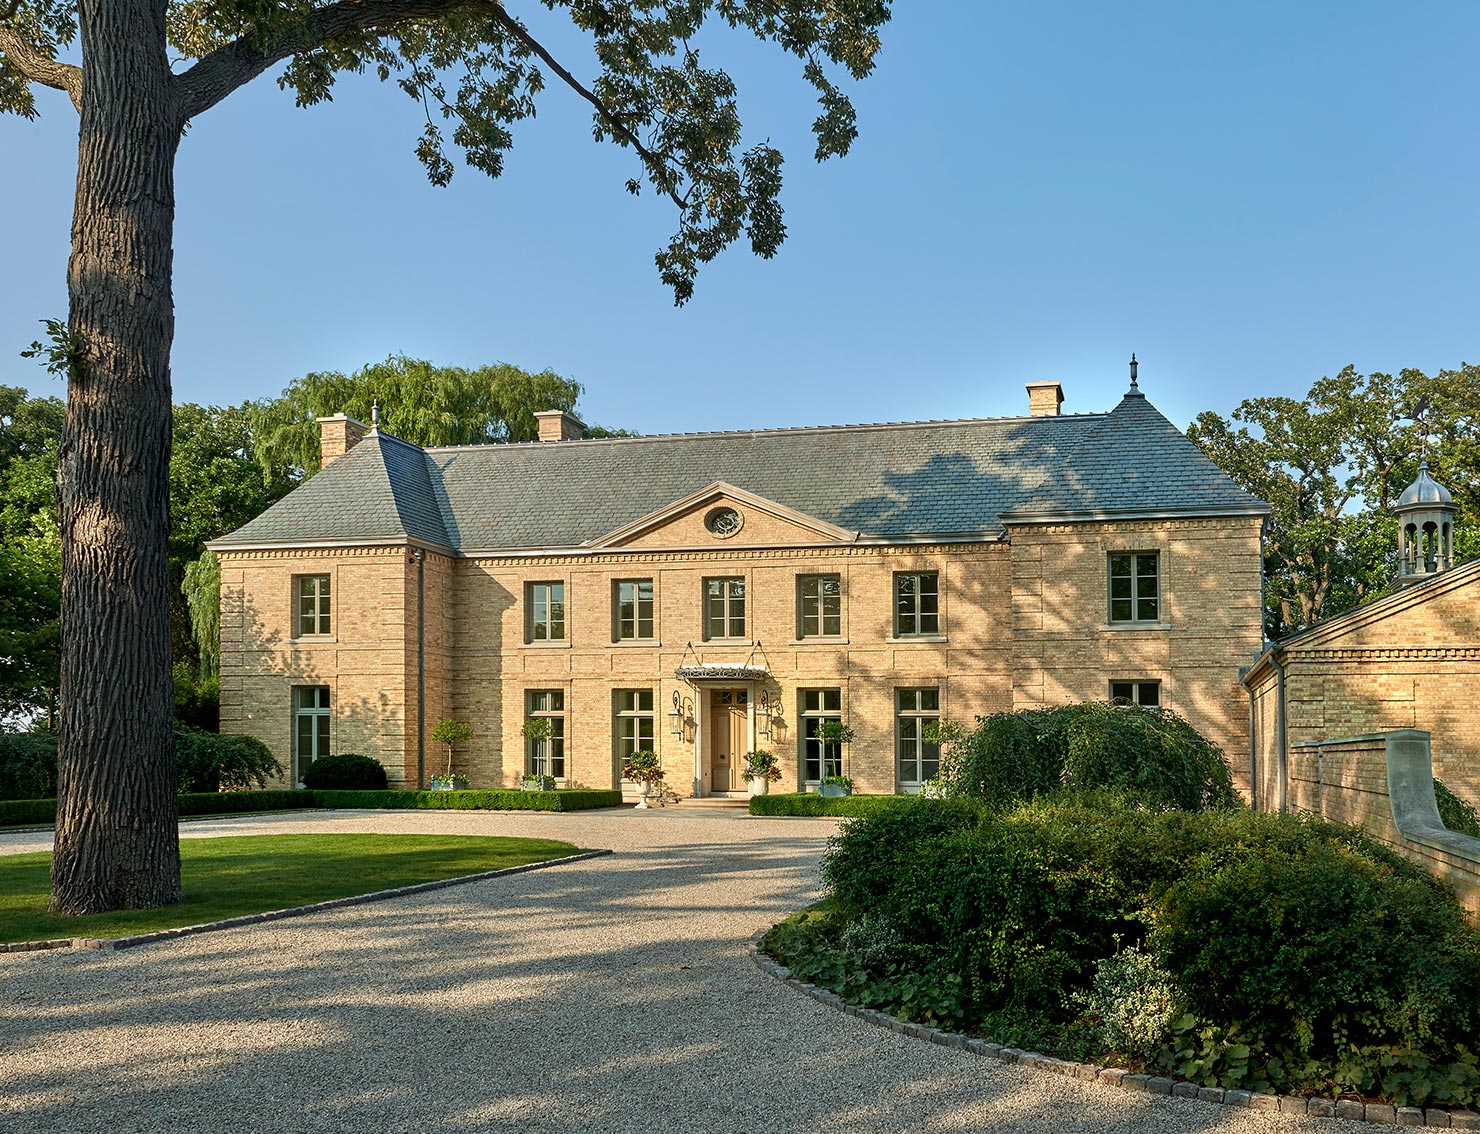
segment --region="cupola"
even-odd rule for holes
[[[1400,546],[1399,586],[1415,583],[1447,570],[1453,565],[1453,522],[1457,510],[1449,491],[1430,476],[1425,458],[1421,462],[1417,477],[1400,495],[1392,509],[1399,524]]]

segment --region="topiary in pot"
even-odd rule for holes
[[[639,800],[637,806],[641,808],[649,808],[648,798],[654,785],[664,781],[664,772],[659,763],[659,758],[652,750],[635,750],[629,755],[622,768],[623,777],[639,784]]]
[[[321,758],[312,762],[305,770],[302,777],[305,787],[316,790],[385,790],[387,786],[386,769],[377,760],[358,754],[340,754]]]

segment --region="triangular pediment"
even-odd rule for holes
[[[716,482],[583,545],[592,549],[762,547],[850,543],[857,540],[860,534],[806,514],[727,483]]]

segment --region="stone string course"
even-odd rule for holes
[[[1195,1099],[1227,1106],[1321,1118],[1339,1118],[1384,1125],[1432,1127],[1480,1131],[1480,1112],[1436,1108],[1396,1107],[1384,1104],[1254,1093],[1249,1091],[1205,1087],[1189,1082],[1066,1060],[1044,1054],[1012,1048],[929,1026],[909,1023],[878,1010],[851,1005],[835,993],[792,977],[788,968],[763,955],[753,942],[748,950],[758,969],[820,1002],[887,1030],[936,1044],[1069,1077],[1151,1094]]]
[[[469,875],[421,883],[277,910],[228,918],[211,922],[110,939],[81,937],[10,943],[0,943],[0,953],[37,951],[67,948],[85,948],[114,951],[189,936],[307,915],[327,910],[381,901],[404,896],[611,855],[612,850],[593,850],[569,856]]]

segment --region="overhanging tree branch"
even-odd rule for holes
[[[67,93],[76,109],[80,112],[83,87],[82,72],[79,67],[52,59],[38,51],[12,29],[0,25],[0,55],[28,80]]]
[[[183,117],[187,119],[198,116],[276,63],[291,56],[318,48],[340,36],[359,31],[385,32],[411,22],[442,18],[460,9],[489,7],[481,0],[344,0],[310,12],[305,18],[262,43],[246,36],[207,54],[177,79]]]
[[[651,169],[661,168],[668,163],[648,148],[597,96],[582,84],[550,54],[546,48],[532,37],[526,29],[499,4],[488,4],[491,17],[539,58],[573,90],[589,102],[612,130],[628,142]],[[687,203],[670,190],[667,195],[682,210]]]
[[[525,48],[545,63],[565,84],[592,105],[611,131],[629,144],[654,173],[671,163],[648,147],[597,95],[584,85],[495,0],[342,0],[315,11],[265,44],[244,37],[207,54],[178,78],[183,118],[198,116],[276,63],[291,56],[318,48],[347,33],[364,31],[385,32],[416,21],[442,18],[460,10],[474,10],[485,14]],[[665,194],[681,209],[687,205],[675,192]]]

